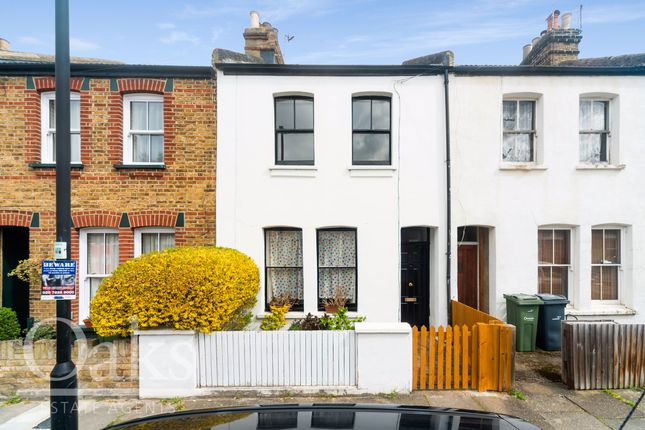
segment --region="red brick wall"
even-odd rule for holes
[[[72,171],[72,216],[74,225],[71,249],[73,259],[79,259],[79,229],[87,227],[109,227],[118,230],[121,263],[134,255],[134,228],[148,226],[174,227],[179,213],[184,213],[184,227],[175,228],[177,246],[215,244],[215,126],[214,81],[209,79],[173,79],[172,91],[165,92],[166,79],[116,79],[117,91],[112,91],[109,79],[90,78],[88,90],[81,89],[88,78],[72,78],[71,88],[81,94],[81,158],[84,169]],[[29,163],[40,163],[40,92],[54,90],[54,77],[38,77],[33,80],[35,89],[27,89],[27,77],[0,77],[0,191],[3,197],[0,201],[0,226],[30,226],[32,213],[40,213],[40,227],[30,228],[30,256],[36,258],[52,258],[55,235],[55,170],[51,168],[30,168]],[[164,95],[164,161],[166,168],[162,170],[116,169],[113,165],[122,163],[123,133],[123,94],[130,92],[148,92]],[[54,315],[53,303],[39,301],[39,290],[30,291],[30,314],[38,319]],[[118,228],[122,213],[128,213],[130,228]],[[75,301],[73,308],[77,317],[78,305]]]

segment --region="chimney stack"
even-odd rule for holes
[[[260,59],[263,63],[272,64],[284,64],[284,62],[278,41],[278,30],[273,28],[269,22],[260,23],[259,13],[255,11],[250,11],[250,27],[246,28],[243,34],[245,41],[245,54]]]
[[[523,49],[523,59],[520,65],[557,65],[568,61],[577,60],[579,52],[578,46],[582,38],[580,29],[570,29],[571,13],[566,13],[562,15],[562,24],[559,23],[560,14],[560,10],[555,10],[547,17],[547,29],[541,32],[541,37],[533,39],[531,44],[532,48],[529,51],[526,46]]]
[[[0,51],[9,51],[11,50],[11,46],[9,41],[3,38],[0,38]]]

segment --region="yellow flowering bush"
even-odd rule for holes
[[[257,266],[247,255],[233,249],[213,247],[181,247],[150,253],[123,263],[110,277],[105,279],[91,303],[91,318],[94,329],[100,336],[127,335],[132,331],[133,321],[141,329],[160,327],[207,332],[222,330],[239,329],[247,323],[249,312],[255,303],[259,285],[259,274]]]

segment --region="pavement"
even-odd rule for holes
[[[628,402],[636,403],[641,391],[635,389],[600,391],[595,390],[581,391],[568,390],[560,380],[560,353],[539,351],[530,353],[518,353],[516,357],[515,388],[512,394],[503,393],[467,391],[415,391],[410,394],[386,393],[378,395],[354,396],[343,396],[323,393],[313,396],[299,396],[294,393],[286,391],[278,395],[264,396],[254,393],[239,392],[205,398],[182,398],[147,400],[101,397],[81,398],[79,406],[79,428],[85,430],[101,429],[108,425],[144,416],[170,412],[177,410],[211,408],[228,406],[281,403],[375,403],[402,404],[457,408],[496,412],[520,417],[544,429],[566,429],[574,427],[581,429],[617,429],[631,409]],[[22,400],[14,399],[15,403],[5,402],[0,405],[0,430],[14,430],[31,429],[49,416],[47,399],[34,399]],[[625,429],[645,429],[645,400],[635,412]]]

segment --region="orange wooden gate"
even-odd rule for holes
[[[497,321],[491,321],[491,323],[476,323],[470,329],[465,325],[457,326],[421,328],[413,327],[413,390],[456,389],[475,389],[481,391],[509,391],[512,385],[514,352],[514,327]]]

